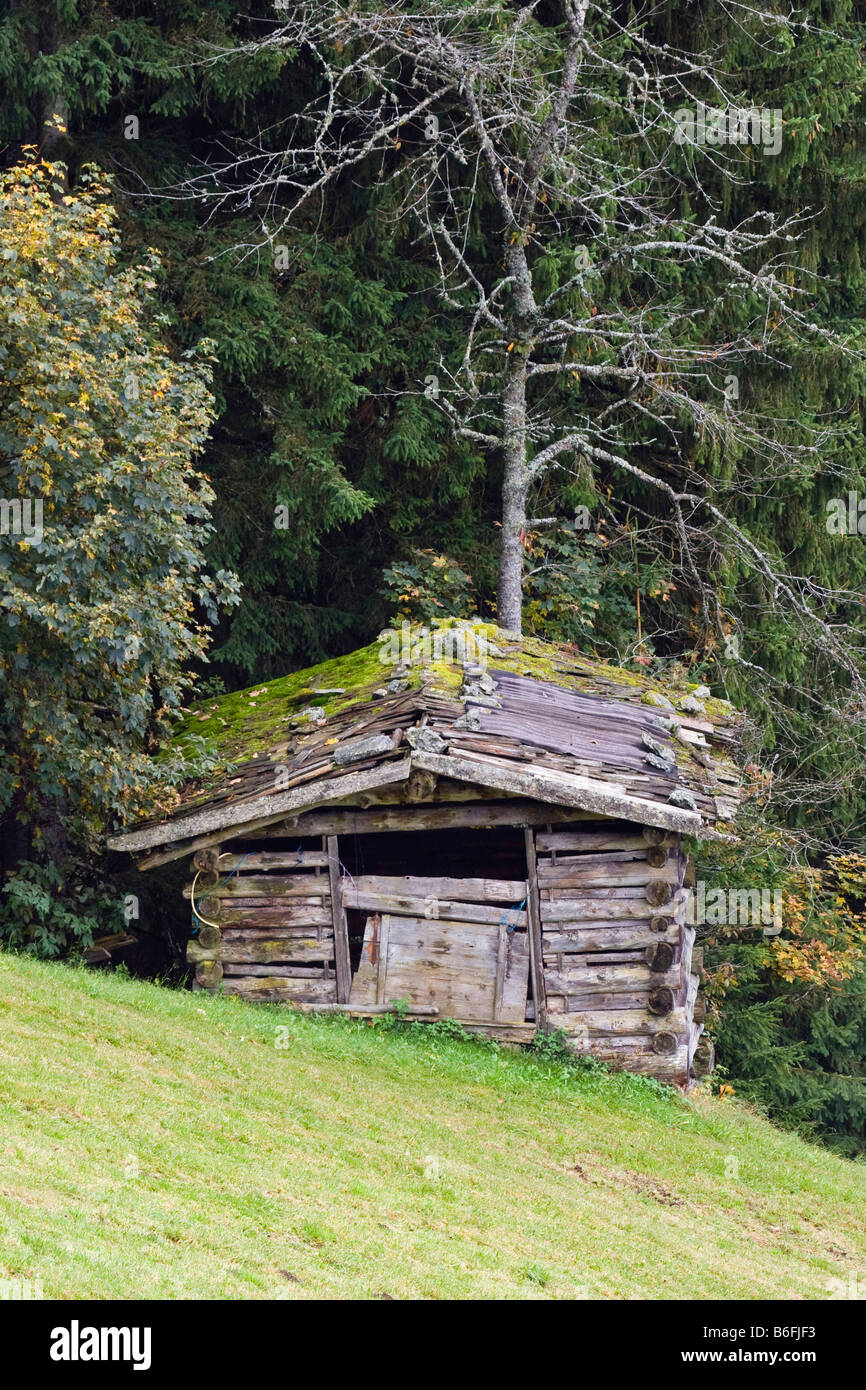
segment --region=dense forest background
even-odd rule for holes
[[[222,606],[194,600],[209,642],[180,642],[164,660],[190,674],[200,695],[242,687],[368,643],[396,612],[425,619],[442,610],[495,615],[502,483],[499,460],[456,433],[427,384],[462,359],[465,328],[442,302],[430,248],[406,212],[402,171],[413,134],[333,180],[263,251],[263,225],[273,218],[272,190],[258,200],[238,175],[236,196],[206,201],[189,196],[190,180],[283,124],[315,92],[319,71],[309,53],[263,44],[279,16],[271,3],[147,3],[12,0],[0,5],[0,157],[8,171],[49,159],[65,166],[65,188],[33,193],[25,211],[48,225],[61,277],[72,262],[61,211],[81,194],[117,210],[117,261],[86,292],[99,297],[108,278],[148,266],[149,283],[116,282],[111,330],[124,334],[123,295],[151,297],[139,328],[145,348],[154,330],[178,364],[204,340],[212,361],[212,406],[198,400],[199,378],[173,386],[197,411],[195,428],[212,529],[200,530],[206,568],[220,579]],[[737,7],[668,0],[646,12],[653,41],[696,51],[712,41],[724,54],[728,74],[753,102],[785,113],[785,137],[775,158],[754,151],[737,180],[708,158],[701,202],[672,171],[668,196],[683,217],[717,216],[734,226],[767,208],[801,220],[794,255],[807,280],[808,313],[832,338],[791,343],[738,377],[737,394],[783,434],[806,428],[818,442],[795,471],[776,472],[764,456],[691,430],[688,466],[727,495],[730,515],[757,546],[836,601],[816,600],[829,627],[844,630],[853,673],[848,687],[792,629],[762,574],[742,558],[706,553],[725,635],[708,624],[687,570],[657,539],[664,500],[600,463],[549,469],[533,494],[525,538],[524,627],[638,670],[681,668],[748,711],[752,793],[742,845],[716,866],[724,881],[784,887],[787,907],[783,938],[771,941],[732,927],[705,932],[720,1076],[787,1122],[806,1124],[851,1154],[866,1148],[866,979],[863,912],[866,901],[866,797],[862,646],[866,535],[834,535],[826,526],[828,501],[866,494],[864,312],[866,305],[866,11],[849,0],[806,0],[782,43],[757,42]],[[56,951],[110,924],[120,871],[94,858],[100,820],[107,820],[110,792],[77,820],[61,754],[49,798],[28,791],[26,770],[2,783],[7,885],[3,933],[12,942]],[[6,693],[2,732],[7,770],[20,754],[24,697],[15,668],[18,635],[2,638]],[[471,221],[474,263],[493,266],[503,254],[496,205],[480,198]],[[587,315],[622,292],[614,276],[590,289]],[[582,249],[581,227],[564,227],[559,251],[571,261]],[[545,407],[565,420],[576,398],[557,385]],[[143,757],[160,741],[144,714],[138,724]],[[691,302],[674,265],[664,293]],[[556,0],[542,0],[536,22],[557,25]],[[79,738],[78,785],[86,780],[86,735]],[[79,285],[94,257],[77,245]],[[58,841],[60,811],[77,830]],[[539,249],[537,275],[556,276]],[[0,437],[0,475],[13,448]],[[732,341],[742,327],[728,308]],[[94,184],[93,165],[112,182]]]

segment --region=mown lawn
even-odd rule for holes
[[[866,1169],[774,1128],[734,1100],[688,1098],[630,1076],[587,1074],[532,1055],[439,1037],[427,1030],[395,1031],[343,1019],[311,1017],[0,954],[0,1278],[41,1280],[47,1298],[173,1298],[826,1298],[866,1287]]]

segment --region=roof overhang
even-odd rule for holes
[[[704,838],[718,838],[718,833],[698,812],[627,794],[617,785],[550,768],[523,768],[491,758],[449,756],[420,751],[360,772],[323,777],[297,788],[198,811],[109,837],[108,848],[138,854],[172,846],[159,856],[159,862],[168,862],[202,846],[203,841],[255,832],[287,817],[407,781],[413,771],[423,772],[518,797],[565,807]]]

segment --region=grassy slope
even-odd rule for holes
[[[531,1056],[349,1022],[291,1015],[234,1001],[0,955],[0,1276],[42,1280],[48,1297],[555,1297],[828,1297],[828,1281],[866,1273],[866,1169],[778,1131],[736,1103],[703,1097],[688,1101],[636,1078],[583,1075]],[[275,1024],[288,1024],[289,1047],[275,1048]]]

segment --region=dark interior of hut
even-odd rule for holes
[[[507,827],[494,830],[434,830],[400,834],[341,835],[339,839],[340,871],[353,878],[360,875],[471,878],[524,880],[527,873],[523,830]],[[366,914],[348,908],[347,917],[352,972],[358,969],[363,942]]]

